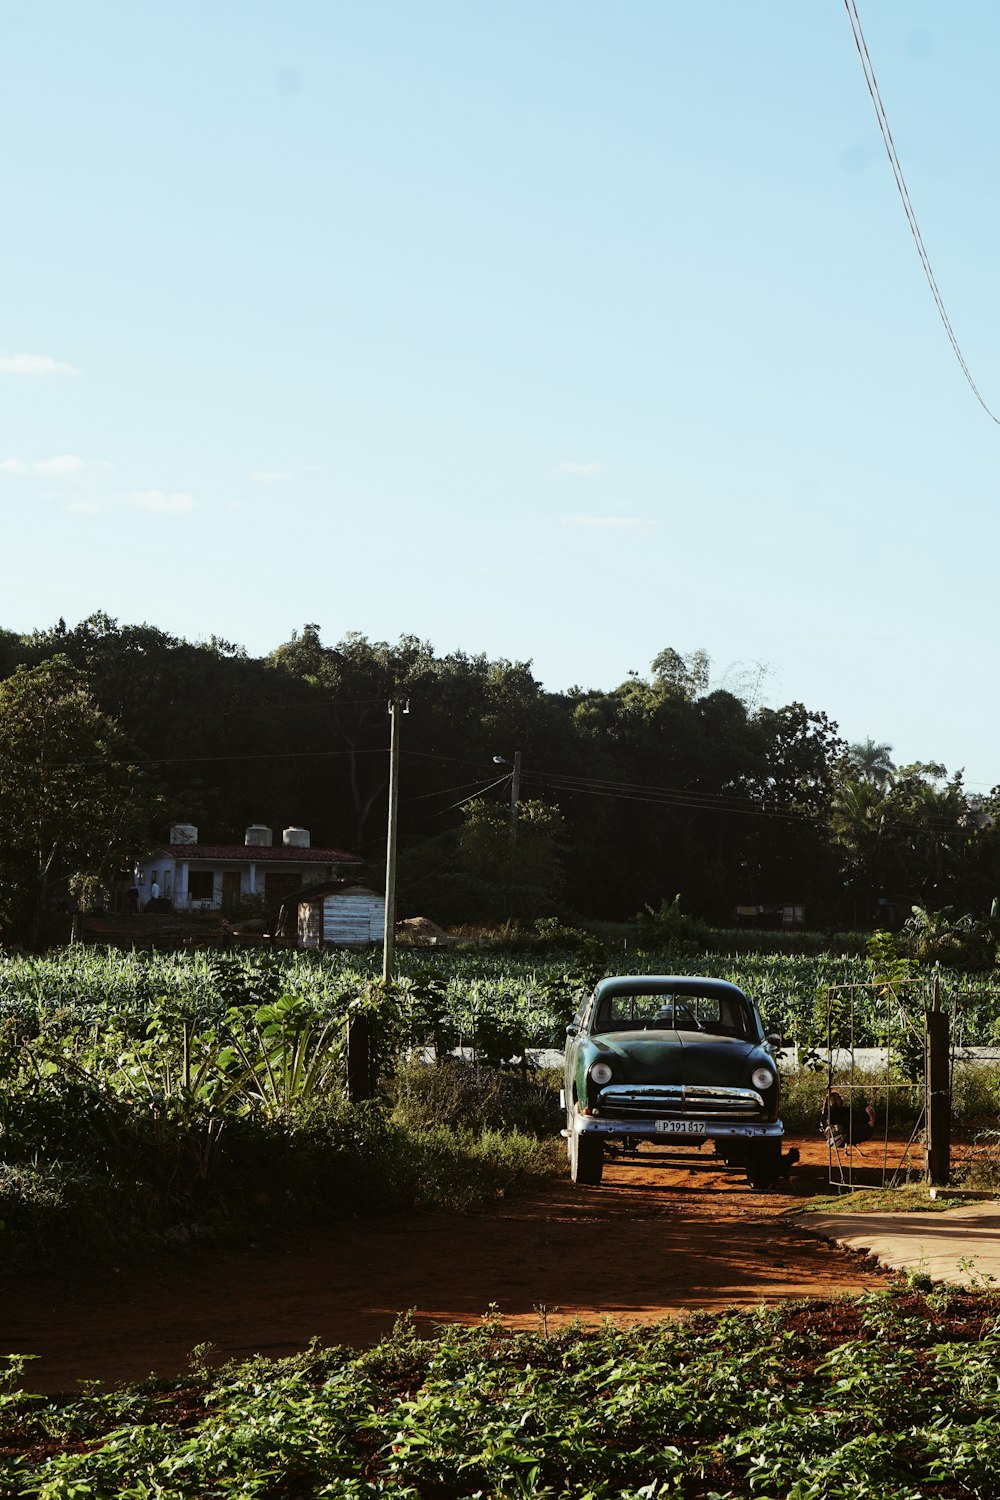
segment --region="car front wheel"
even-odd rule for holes
[[[573,1182],[579,1185],[599,1185],[602,1179],[604,1160],[604,1145],[601,1139],[592,1135],[581,1134],[571,1129],[569,1140],[570,1174]]]
[[[746,1168],[748,1184],[755,1190],[766,1190],[774,1187],[778,1182],[781,1170],[781,1142],[769,1142],[757,1144],[751,1152]]]

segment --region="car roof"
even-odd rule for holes
[[[693,976],[649,975],[609,976],[598,982],[595,992],[599,1000],[608,995],[651,994],[660,993],[727,997],[748,1002],[745,993],[735,985],[727,981],[714,978]]]

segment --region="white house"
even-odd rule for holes
[[[197,827],[180,823],[170,829],[170,842],[137,862],[134,876],[139,892],[139,905],[144,908],[154,895],[166,900],[177,910],[227,910],[249,897],[263,897],[270,904],[277,904],[303,886],[357,872],[364,862],[341,848],[311,848],[309,831],[301,828],[285,828],[280,846],[273,843],[272,829],[260,824],[247,827],[244,844],[199,844]]]

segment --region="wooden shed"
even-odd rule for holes
[[[340,946],[361,946],[384,941],[385,896],[361,885],[336,885],[304,895],[298,901],[298,946],[306,948],[320,948],[328,944]]]

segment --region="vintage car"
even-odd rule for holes
[[[727,1165],[744,1170],[752,1187],[770,1187],[782,1172],[783,1127],[778,1115],[779,1076],[773,1049],[780,1039],[765,1035],[756,1006],[736,985],[717,979],[669,976],[628,976],[602,979],[567,1028],[563,1100],[571,1176],[576,1183],[595,1185],[601,1182],[605,1158],[663,1160],[665,1147],[702,1148],[708,1141]],[[638,1149],[653,1144],[657,1153]]]

